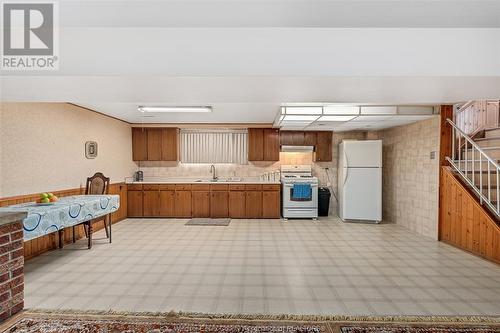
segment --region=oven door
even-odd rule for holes
[[[282,197],[283,195],[283,207],[288,208],[313,208],[317,207],[318,203],[318,184],[311,184],[312,194],[310,200],[302,201],[297,201],[291,200],[293,191],[293,183],[284,183],[283,186]]]

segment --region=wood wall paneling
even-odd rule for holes
[[[478,255],[490,260],[500,263],[500,227],[497,220],[489,214],[486,208],[482,207],[475,196],[467,190],[466,186],[462,183],[452,171],[450,167],[443,166],[441,172],[440,225],[440,237],[442,241]]]

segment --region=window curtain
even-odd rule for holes
[[[246,130],[180,130],[181,152],[181,163],[224,163],[247,164],[248,145],[247,140],[248,135]]]

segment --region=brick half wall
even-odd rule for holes
[[[15,221],[2,224],[2,218],[0,215],[0,321],[3,321],[22,310],[24,306],[24,261],[23,238],[23,226],[20,218],[14,217]]]

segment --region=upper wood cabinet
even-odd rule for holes
[[[162,128],[147,128],[147,161],[160,161],[162,158]]]
[[[280,141],[281,145],[296,145],[300,146],[304,145],[305,136],[304,131],[281,131],[280,136]]]
[[[132,153],[133,161],[142,161],[147,160],[147,128],[132,128]]]
[[[315,161],[322,162],[328,162],[332,161],[332,131],[322,131],[317,133],[317,138],[316,136],[317,142],[315,148]]]
[[[313,132],[309,131],[304,133],[304,145],[307,146],[315,146],[317,143],[317,132]]]
[[[177,161],[178,159],[177,128],[157,128],[153,127],[149,128],[142,128],[134,127],[132,130],[132,153],[134,161]]]
[[[263,161],[264,157],[263,147],[264,145],[264,129],[260,128],[248,128],[248,161]]]
[[[162,147],[161,160],[166,161],[178,161],[178,146],[177,135],[178,131],[177,128],[163,128],[162,131],[162,138],[161,136]]]
[[[280,144],[279,139],[279,130],[271,128],[248,128],[248,161],[279,161]]]
[[[266,161],[279,161],[280,145],[279,129],[270,128],[266,128],[268,129],[264,129],[263,134],[264,153],[263,160]]]

